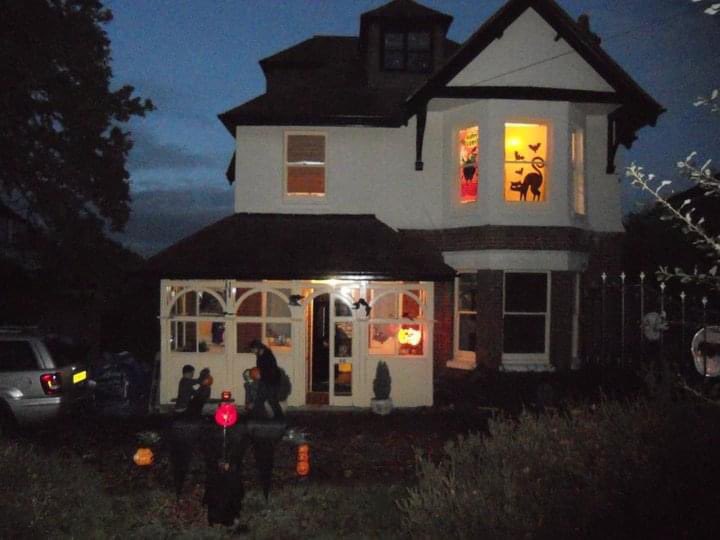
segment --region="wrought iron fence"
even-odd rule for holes
[[[626,366],[655,363],[659,366],[665,362],[681,372],[694,369],[691,348],[692,338],[699,330],[720,324],[720,311],[717,307],[717,300],[700,290],[678,283],[655,282],[654,276],[642,273],[632,276],[622,273],[613,275],[603,272],[597,280],[591,280],[595,285],[586,289],[581,320],[581,326],[587,339],[581,355],[587,363],[604,365],[617,364]]]

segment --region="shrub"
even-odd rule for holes
[[[378,361],[376,368],[376,373],[375,378],[373,381],[373,388],[375,399],[384,400],[389,398],[391,391],[391,377],[387,363],[383,361]]]
[[[418,453],[417,460],[418,486],[409,489],[406,497],[398,502],[405,532],[420,538],[514,538],[638,536],[652,537],[684,535],[701,530],[720,498],[716,490],[705,490],[709,478],[716,477],[720,469],[711,457],[718,435],[710,436],[705,421],[711,415],[713,424],[718,420],[716,411],[673,405],[665,407],[641,401],[626,404],[608,401],[577,409],[568,414],[555,413],[539,416],[523,413],[516,422],[508,419],[492,420],[489,425],[489,436],[474,434],[447,443],[441,460],[436,464]]]

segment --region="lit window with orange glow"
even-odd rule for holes
[[[479,134],[477,126],[472,126],[458,131],[458,171],[457,175],[459,184],[460,202],[465,204],[477,201],[478,181]]]
[[[546,200],[547,184],[547,125],[541,124],[515,123],[505,123],[504,201],[515,202],[541,202]]]

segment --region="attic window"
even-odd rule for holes
[[[382,64],[384,70],[393,71],[405,71],[415,73],[429,73],[432,69],[432,59],[431,36],[430,32],[419,32],[385,31],[383,38],[383,55]]]
[[[325,135],[316,133],[286,133],[285,155],[286,193],[291,196],[306,196],[323,197],[325,193]]]

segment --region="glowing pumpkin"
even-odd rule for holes
[[[135,464],[139,466],[149,466],[153,464],[154,458],[154,454],[150,448],[139,448],[136,452],[133,457]]]
[[[422,337],[422,331],[418,328],[406,327],[402,327],[398,332],[397,336],[400,344],[406,344],[414,347],[418,345],[421,341]]]
[[[310,469],[310,467],[309,462],[305,461],[306,462],[298,462],[296,466],[296,472],[299,476],[303,477],[309,475]]]
[[[296,472],[299,476],[303,477],[308,475],[310,471],[309,454],[309,444],[300,444],[297,448],[297,457]]]
[[[215,420],[218,425],[225,428],[232,426],[237,422],[238,415],[236,407],[232,403],[226,402],[221,402],[218,407],[215,413]]]

